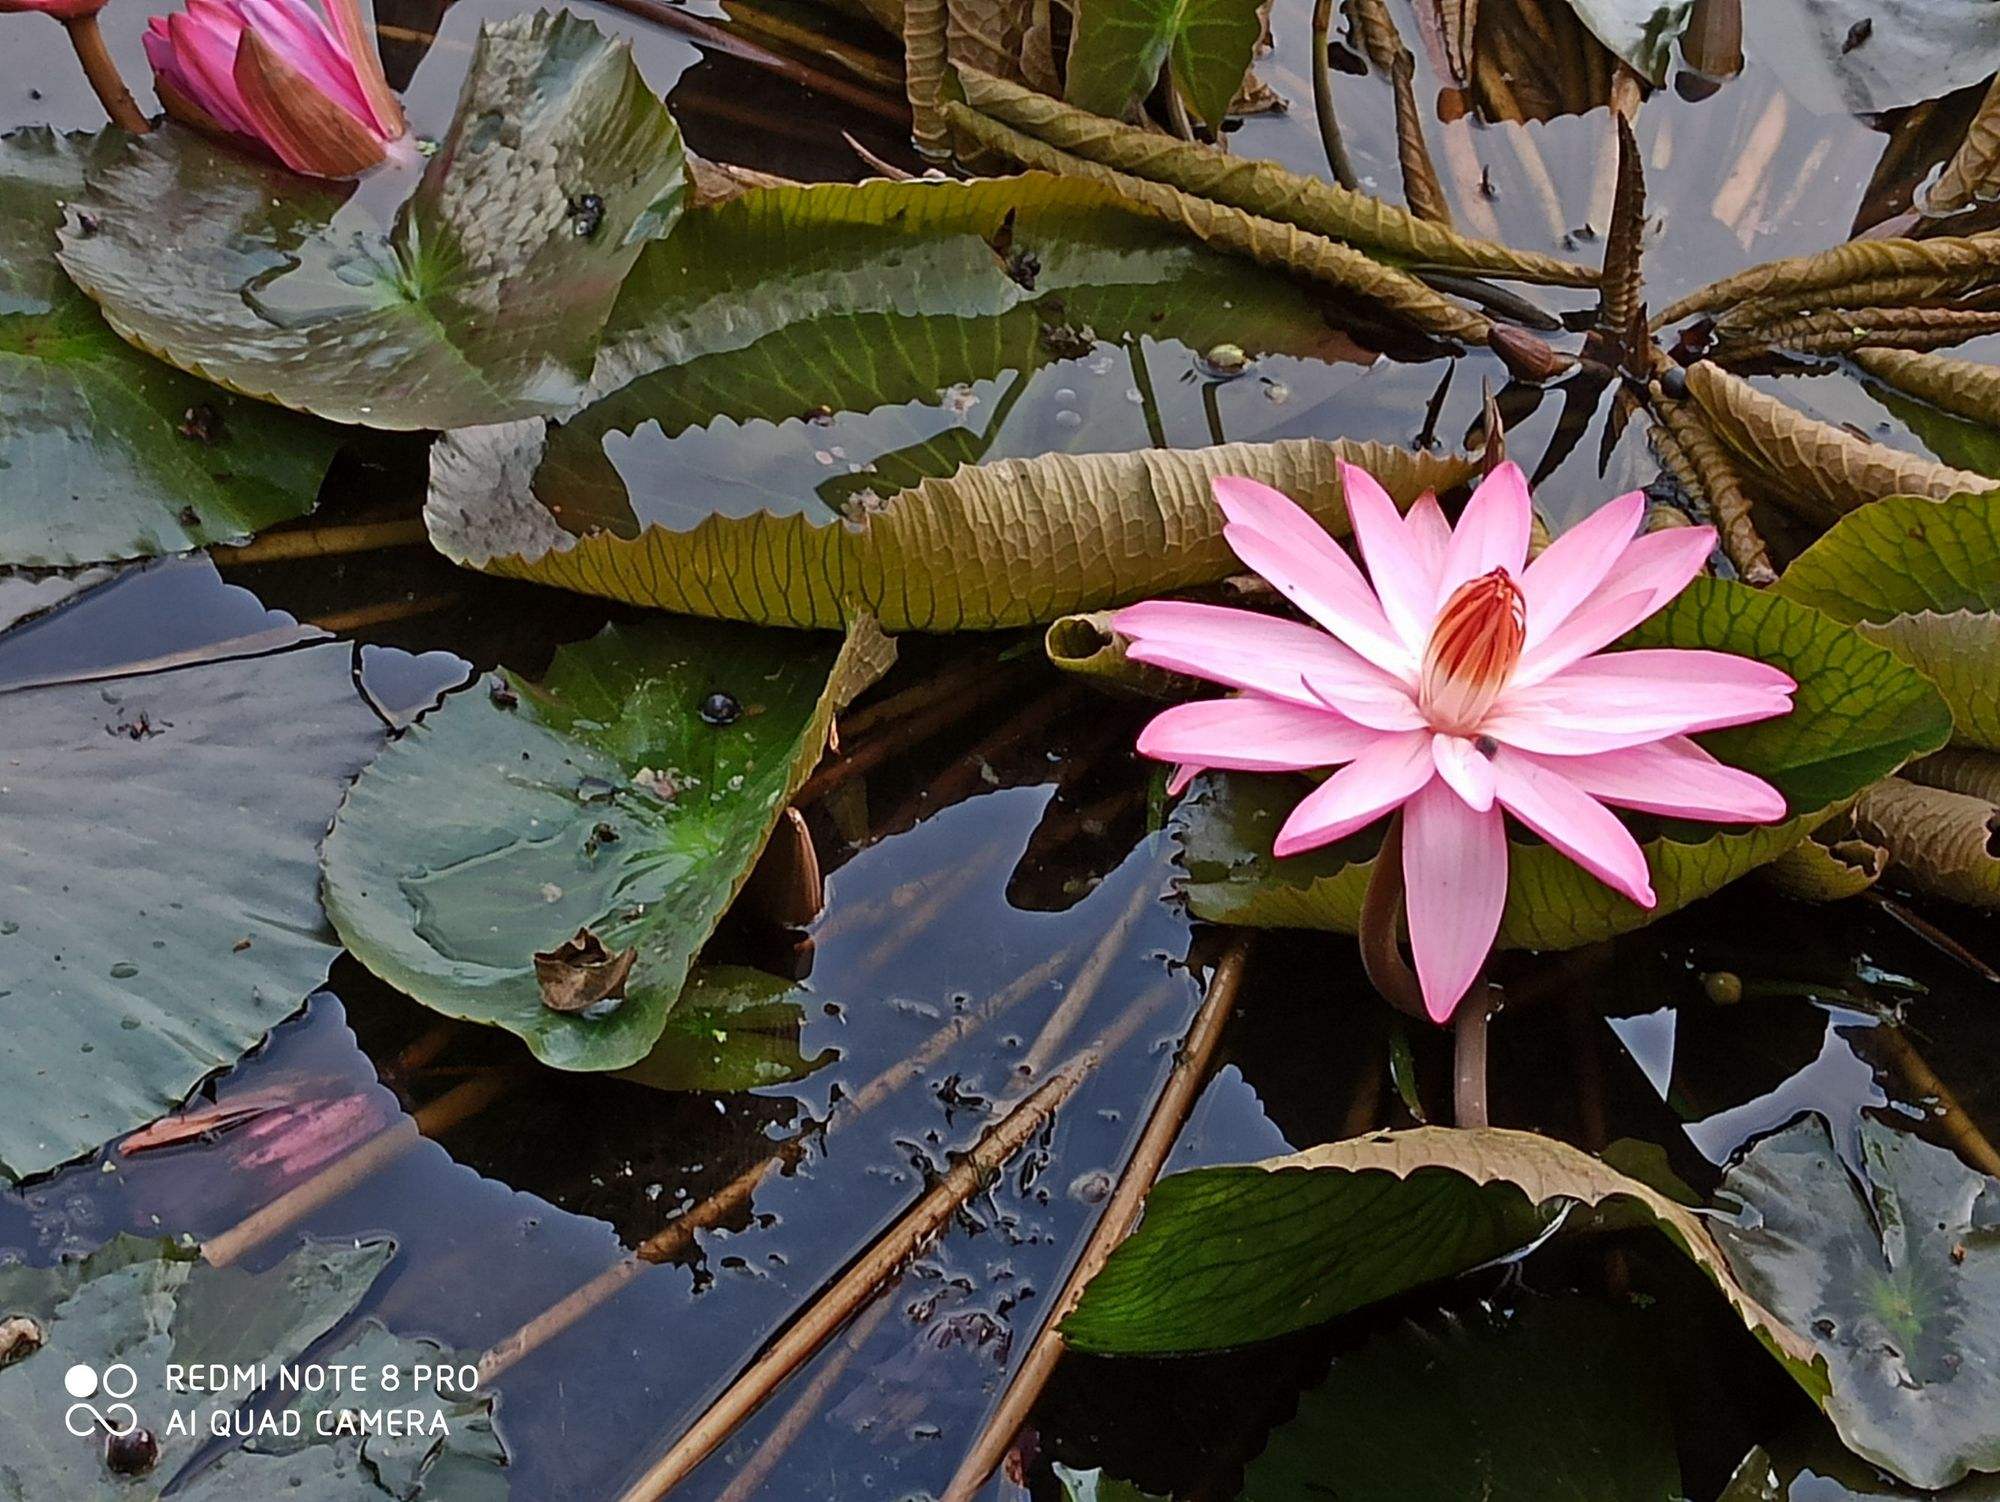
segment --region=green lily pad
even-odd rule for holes
[[[1559,1224],[1655,1227],[1707,1275],[1747,1325],[1815,1397],[1826,1390],[1811,1347],[1738,1284],[1701,1218],[1671,1198],[1564,1143],[1521,1130],[1420,1128],[1343,1141],[1255,1164],[1198,1169],[1164,1177],[1149,1194],[1139,1230],[1115,1250],[1060,1328],[1077,1350],[1105,1355],[1162,1355],[1228,1349],[1287,1334],[1529,1248]]]
[[[1958,495],[1942,501],[1896,496],[1864,506],[1846,516],[1793,561],[1776,588],[1785,595],[1820,610],[1889,648],[1936,684],[1953,711],[1955,742],[2000,751],[2000,676],[1993,669],[2000,656],[2000,490],[1982,495]]]
[[[455,694],[389,747],[355,783],[323,847],[325,907],[351,952],[380,977],[437,1011],[516,1032],[543,1062],[565,1069],[608,1070],[636,1066],[658,1043],[697,953],[750,873],[785,807],[823,753],[834,713],[886,669],[894,647],[865,619],[841,638],[813,639],[679,619],[608,629],[559,652],[542,682],[477,683]],[[606,1014],[560,1013],[543,1004],[533,961],[586,928],[613,954],[637,950],[621,1001]]]
[[[6,473],[7,505],[0,509],[0,564],[59,567],[170,553],[237,539],[311,510],[341,435],[331,425],[232,395],[136,351],[113,332],[95,305],[65,277],[55,257],[60,204],[80,196],[87,170],[126,149],[121,135],[67,136],[37,127],[0,136],[0,472]]]
[[[1840,1161],[1825,1121],[1812,1115],[1759,1142],[1724,1179],[1721,1193],[1743,1207],[1735,1220],[1718,1220],[1714,1231],[1739,1279],[1786,1323],[1808,1335],[1831,1375],[1832,1389],[1823,1406],[1849,1449],[1915,1485],[1935,1490],[1974,1472],[2000,1471],[2000,1181],[1967,1168],[1953,1153],[1865,1118],[1861,1121],[1862,1182]]]
[[[294,1360],[351,1312],[394,1253],[387,1240],[305,1245],[265,1273],[211,1267],[192,1246],[121,1236],[89,1257],[46,1268],[0,1268],[0,1320],[17,1315],[33,1320],[45,1338],[38,1348],[0,1369],[0,1493],[21,1498],[97,1499],[155,1497],[209,1441],[209,1422],[223,1420],[253,1395],[258,1383],[243,1380],[262,1362],[275,1369]],[[64,1374],[79,1362],[102,1374],[116,1363],[132,1368],[137,1380],[126,1402],[159,1443],[160,1460],[140,1482],[125,1482],[106,1469],[102,1433],[70,1434],[64,1417],[75,1400],[65,1388]],[[166,1383],[166,1365],[219,1365],[229,1370],[214,1391],[171,1392]],[[114,1390],[92,1398],[111,1423],[123,1425]]]
[[[520,422],[452,432],[434,448],[428,519],[436,546],[465,565],[691,614],[825,629],[864,609],[892,630],[946,630],[1026,623],[1233,571],[1205,485],[1209,456],[1164,451],[1213,443],[1217,425],[1246,437],[1309,431],[1312,406],[1372,358],[1326,323],[1319,302],[1287,281],[1206,251],[1089,184],[1034,173],[968,183],[886,183],[766,189],[687,214],[673,236],[640,257],[607,327],[588,404],[556,423]],[[1339,519],[1329,444],[1304,440],[1210,451],[1294,487]],[[1354,446],[1394,490],[1453,485],[1468,471],[1458,460]],[[1207,354],[1244,373],[1224,380]]]
[[[1194,114],[1210,126],[1218,128],[1241,87],[1264,29],[1257,0],[1079,0],[1068,58],[1064,95],[1068,102],[1095,113],[1122,120],[1134,102],[1150,93],[1164,65],[1171,65],[1173,82]]]
[[[1447,1319],[1439,1330],[1409,1324],[1336,1359],[1326,1380],[1300,1397],[1297,1415],[1276,1430],[1246,1471],[1237,1502],[1291,1502],[1314,1495],[1332,1477],[1343,1502],[1679,1502],[1683,1497],[1672,1419],[1657,1383],[1649,1332],[1632,1312],[1570,1298],[1531,1301],[1512,1314],[1482,1313]]]
[[[353,650],[275,616],[242,639],[179,653],[161,663],[86,668],[41,684],[0,690],[0,1018],[0,1182],[41,1173],[173,1110],[204,1077],[229,1065],[303,1002],[338,953],[318,906],[316,848],[348,781],[380,746],[384,726],[353,686]],[[80,630],[97,606],[87,600],[69,608]]]
[[[1922,401],[1877,381],[1868,381],[1865,387],[1875,399],[1915,435],[1927,450],[1943,464],[2000,480],[2000,430]]]
[[[685,181],[679,131],[631,62],[629,47],[569,12],[525,14],[483,27],[454,123],[385,233],[377,210],[391,183],[339,184],[300,178],[171,124],[97,161],[62,230],[62,262],[125,340],[226,388],[341,421],[395,429],[445,428],[564,411],[581,394],[602,324],[642,244],[667,232],[678,214]]]
[[[1104,1474],[1101,1468],[1076,1470],[1056,1462],[1051,1468],[1062,1490],[1063,1502],[1170,1502],[1129,1482]]]
[[[1730,582],[1698,579],[1676,600],[1621,641],[1623,647],[1707,648],[1755,658],[1785,669],[1799,684],[1790,715],[1696,738],[1721,759],[1765,778],[1785,795],[1791,817],[1776,825],[1721,829],[1678,821],[1651,821],[1640,832],[1659,906],[1648,912],[1615,893],[1549,846],[1516,838],[1509,844],[1510,887],[1499,935],[1502,946],[1559,949],[1589,943],[1639,927],[1721,888],[1794,845],[1828,813],[1911,758],[1939,748],[1950,733],[1950,713],[1931,685],[1890,653],[1824,616],[1786,599]],[[1307,785],[1298,779],[1213,774],[1189,796],[1178,815],[1190,906],[1204,920],[1253,925],[1354,930],[1380,839],[1379,829],[1281,862],[1269,854],[1276,831]]]
[[[193,1246],[121,1236],[90,1257],[47,1268],[0,1268],[0,1320],[22,1315],[37,1324],[43,1342],[0,1372],[0,1488],[6,1495],[92,1502],[149,1502],[167,1490],[195,1502],[279,1496],[313,1502],[390,1498],[403,1502],[502,1502],[508,1493],[505,1449],[493,1426],[491,1397],[441,1392],[430,1373],[466,1360],[428,1341],[394,1336],[372,1319],[306,1364],[302,1354],[352,1314],[394,1252],[388,1240],[305,1244],[267,1271],[212,1267]],[[102,1433],[72,1434],[65,1422],[73,1403],[64,1374],[78,1362],[100,1374],[104,1389],[91,1400],[109,1422],[143,1426],[159,1444],[159,1460],[141,1476],[125,1479],[107,1469]],[[296,1415],[296,1436],[252,1421],[264,1394],[284,1394],[282,1370],[295,1364],[365,1368],[368,1390],[305,1392],[273,1409],[272,1418]],[[372,1419],[392,1409],[402,1416],[403,1433],[363,1433],[340,1410]],[[254,1432],[245,1447],[199,1462],[217,1434]],[[200,1391],[168,1386],[168,1364],[202,1371]]]

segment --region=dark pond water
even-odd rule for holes
[[[1058,682],[1026,639],[912,642],[877,698],[979,663],[977,702],[808,814],[828,877],[824,914],[780,954],[767,936],[725,932],[721,945],[806,978],[816,1002],[802,1044],[832,1060],[799,1085],[718,1098],[538,1070],[508,1037],[437,1020],[344,958],[296,1016],[205,1092],[222,1104],[283,1096],[297,1113],[278,1140],[241,1131],[133,1156],[111,1150],[0,1197],[0,1257],[44,1263],[125,1230],[217,1237],[414,1111],[426,1134],[249,1245],[251,1265],[274,1263],[300,1236],[392,1235],[400,1252],[365,1308],[398,1330],[489,1353],[794,1136],[810,1144],[793,1170],[764,1180],[749,1207],[494,1371],[516,1498],[611,1498],[1034,1077],[1099,1041],[1105,1057],[1047,1134],[675,1494],[695,1499],[918,1499],[941,1489],[1039,1325],[1169,1069],[1221,942],[1174,902],[1174,843],[1151,816],[1151,776],[1128,749],[1143,713]],[[1492,1119],[1599,1148],[1621,1137],[1655,1143],[1698,1189],[1750,1139],[1812,1109],[1848,1142],[1865,1112],[1935,1136],[1935,1103],[1875,1036],[1884,1009],[1906,1009],[1914,1040],[1975,1118],[2000,1125],[1996,986],[1923,926],[2000,959],[1991,919],[1891,901],[1808,909],[1749,884],[1632,938],[1566,957],[1513,957],[1494,1037]],[[833,468],[867,467],[973,423],[973,457],[1312,434],[1460,442],[1492,384],[1545,510],[1558,524],[1656,473],[1636,425],[1620,431],[1602,383],[1580,373],[1545,390],[1509,386],[1497,360],[1384,359],[1341,308],[1298,304],[1314,346],[1221,380],[1174,337],[1117,339],[944,396],[768,424],[746,445],[722,395],[711,422],[634,435],[619,467],[636,493],[694,476],[810,505]],[[1567,1293],[1645,1293],[1675,1321],[1663,1405],[1690,1498],[1714,1497],[1749,1446],[1814,1420],[1809,1406],[1673,1260],[1642,1240],[1561,1250],[1243,1357],[1148,1363],[1066,1359],[1033,1418],[1024,1480],[995,1478],[985,1496],[1057,1496],[1054,1462],[1190,1499],[1232,1498],[1244,1463],[1328,1366],[1399,1322]],[[602,603],[489,580],[410,548],[300,563],[171,562],[133,573],[0,640],[0,685],[120,666],[243,634],[277,609],[356,643],[357,689],[399,720],[494,664],[533,674],[612,613]],[[1648,296],[1655,306],[1734,267],[1842,240],[1937,158],[1917,140],[1894,180],[1874,181],[1888,130],[1784,92],[1754,26],[1749,66],[1720,88],[1685,79],[1648,102],[1638,126],[1652,181]],[[1442,1035],[1396,1038],[1345,938],[1271,933],[1257,940],[1237,1017],[1169,1168],[1252,1159],[1414,1119],[1389,1074],[1392,1046],[1407,1046],[1419,1099],[1449,1099],[1449,1057]],[[914,166],[896,125],[610,7],[578,7],[625,37],[700,153],[810,180],[864,175],[841,130],[881,157]],[[1601,97],[1534,124],[1431,124],[1465,225],[1522,246],[1594,257],[1608,218],[1613,166]],[[474,32],[514,0],[382,6],[392,73],[409,77],[420,130],[447,118]],[[1322,171],[1306,76],[1307,6],[1282,0],[1264,76],[1294,108],[1244,123],[1231,148]],[[10,26],[0,117],[94,125],[53,27]],[[343,457],[320,520],[415,515],[422,443],[371,438]],[[1388,91],[1377,79],[1340,78],[1342,118],[1364,180],[1398,191]],[[1793,401],[1911,447],[1917,440],[1844,373],[1785,379]],[[912,1056],[921,1064],[865,1113],[837,1109]],[[866,49],[866,30],[787,6],[782,17]],[[129,77],[145,75],[125,24],[113,30]],[[1714,972],[1740,977],[1742,999],[1718,1005]],[[1419,99],[1441,93],[1419,48]],[[729,4],[689,13],[743,24]]]

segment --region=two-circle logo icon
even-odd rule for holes
[[[65,1390],[73,1398],[79,1400],[68,1407],[64,1418],[65,1428],[75,1437],[85,1437],[100,1429],[109,1436],[120,1437],[130,1434],[140,1426],[136,1410],[129,1402],[113,1401],[101,1410],[88,1400],[100,1395],[113,1400],[130,1399],[138,1384],[136,1371],[125,1363],[115,1363],[106,1367],[101,1375],[87,1363],[77,1363],[68,1368],[64,1377]]]

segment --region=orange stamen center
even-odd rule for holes
[[[1503,567],[1460,585],[1437,616],[1425,654],[1419,686],[1419,707],[1435,730],[1462,735],[1474,733],[1508,681],[1520,659],[1525,636],[1525,599]]]

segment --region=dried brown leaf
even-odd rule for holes
[[[1980,362],[1909,351],[1868,348],[1854,352],[1855,363],[1877,379],[1946,412],[1983,424],[2000,424],[2000,368]]]
[[[952,100],[944,108],[954,129],[980,146],[1002,153],[1027,166],[1104,183],[1133,205],[1178,226],[1212,247],[1367,298],[1433,336],[1472,344],[1486,343],[1495,329],[1491,321],[1444,298],[1413,277],[1340,242],[1164,184],[1116,170],[1070,154]]]
[[[1852,810],[1858,835],[1889,850],[1892,873],[1903,882],[1924,893],[1988,908],[2000,906],[2000,821],[2000,808],[1985,799],[1910,782],[1899,776],[1888,778],[1863,791]]]
[[[2000,235],[1992,234],[1922,240],[1890,239],[1854,241],[1811,255],[1772,261],[1723,278],[1677,301],[1652,320],[1655,329],[1676,323],[1696,313],[1715,312],[1752,298],[1771,298],[1813,293],[1833,294],[1822,301],[1831,302],[1849,285],[1912,276],[1937,278],[1946,285],[1963,290],[1988,282],[2000,271]]]
[[[1992,487],[1987,479],[1859,438],[1844,430],[1812,419],[1705,360],[1688,369],[1688,391],[1700,408],[1705,424],[1731,451],[1754,468],[1772,497],[1816,521],[1827,522],[1860,505],[1890,494],[1942,497],[1965,491],[1981,492]]]
[[[1792,315],[1766,324],[1738,330],[1716,340],[1708,357],[1726,365],[1777,351],[1820,356],[1843,354],[1867,348],[1928,352],[2000,331],[2000,309],[1904,308],[1837,309]]]
[[[1628,361],[1649,344],[1641,321],[1642,265],[1646,195],[1643,164],[1630,121],[1614,110],[1612,116],[1617,134],[1617,179],[1611,219],[1605,247],[1597,329],[1620,344]]]
[[[1408,56],[1408,51],[1384,0],[1346,0],[1353,36],[1373,67],[1385,72],[1392,70],[1399,55]]]
[[[1423,115],[1414,91],[1414,58],[1406,52],[1398,57],[1392,71],[1395,123],[1399,159],[1406,201],[1412,213],[1422,220],[1448,227],[1453,223],[1450,206],[1437,175],[1424,133]]]
[[[1179,141],[1095,116],[1025,88],[967,69],[959,70],[967,102],[979,114],[1075,161],[1159,184],[1262,218],[1279,220],[1415,268],[1487,273],[1534,284],[1593,285],[1599,276],[1596,269],[1460,234],[1384,201],[1255,158],[1233,155],[1203,144]]]
[[[1899,774],[1921,784],[2000,803],[2000,755],[1978,749],[1951,747],[1908,765]]]
[[[2000,196],[2000,77],[1996,77],[1984,96],[1961,144],[1927,192],[1920,193],[1918,207],[1926,215],[1945,216]]]
[[[1462,85],[1471,80],[1480,0],[1436,0],[1440,31],[1446,64],[1454,81]]]
[[[1157,667],[1128,659],[1126,639],[1111,628],[1112,610],[1067,615],[1051,623],[1044,635],[1044,650],[1052,665],[1090,680],[1095,686],[1138,697],[1161,700],[1183,700],[1213,692],[1213,687]]]
[[[1745,582],[1761,587],[1773,583],[1777,576],[1764,541],[1755,526],[1748,494],[1721,443],[1709,432],[1692,403],[1672,400],[1656,382],[1651,389],[1651,407],[1660,420],[1652,430],[1656,451],[1685,487],[1708,503],[1724,552]]]
[[[583,1012],[606,1001],[621,998],[638,954],[635,946],[613,953],[599,936],[586,927],[552,951],[535,951],[532,957],[543,1006],[561,1013]]]
[[[912,136],[918,150],[927,157],[940,159],[950,155],[950,139],[941,110],[944,90],[948,12],[946,0],[902,0],[902,30],[905,58],[906,91],[912,114]]]
[[[1025,0],[948,0],[947,48],[953,64],[967,64],[998,76],[1020,79],[1023,41],[1035,14]]]

